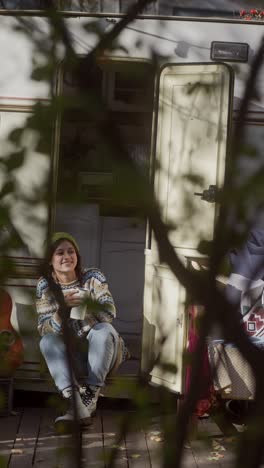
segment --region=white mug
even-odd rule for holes
[[[78,306],[72,307],[70,315],[70,318],[78,320],[84,320],[85,316],[86,308],[87,307],[86,304],[81,304]],[[84,299],[87,294],[87,291],[83,289],[79,289],[79,287],[76,292],[76,296],[78,294],[81,299]]]

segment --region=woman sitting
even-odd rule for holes
[[[109,372],[117,368],[122,361],[130,357],[123,340],[111,324],[116,315],[115,305],[105,277],[101,271],[95,268],[83,269],[81,265],[81,259],[77,242],[69,233],[60,232],[53,234],[44,266],[44,274],[38,281],[36,293],[36,308],[38,316],[38,329],[41,336],[40,348],[56,386],[63,396],[70,403],[69,408],[65,415],[58,417],[55,421],[55,426],[60,423],[74,421],[73,399],[75,400],[79,422],[84,425],[91,423],[91,417],[95,411],[99,394]],[[82,384],[78,379],[78,372],[74,369],[71,373],[65,340],[65,335],[76,338],[69,342],[77,344],[69,347],[78,368],[85,366],[85,376]]]

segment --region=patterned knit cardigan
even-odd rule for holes
[[[101,271],[95,268],[91,268],[82,270],[81,281],[75,279],[73,282],[65,284],[59,283],[63,292],[76,288],[80,286],[88,291],[88,297],[92,300],[97,302],[101,307],[92,308],[90,311],[87,305],[87,312],[84,320],[68,319],[69,325],[79,337],[85,336],[94,325],[101,322],[112,322],[116,315],[116,311],[113,299],[108,287],[105,277]],[[59,305],[53,293],[50,289],[48,282],[46,278],[41,277],[38,282],[36,290],[36,309],[38,316],[38,330],[41,336],[49,333],[62,334],[62,320],[59,314]]]

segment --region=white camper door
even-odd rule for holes
[[[229,117],[232,99],[232,75],[229,68],[224,64],[210,63],[202,64],[167,65],[162,69],[159,79],[156,107],[156,122],[154,139],[155,153],[153,158],[154,188],[156,198],[161,208],[163,219],[171,227],[169,237],[174,248],[184,261],[190,257],[199,257],[198,246],[201,240],[209,240],[213,238],[216,218],[217,203],[209,203],[194,193],[202,193],[212,185],[219,188],[223,185],[226,155]],[[184,374],[183,355],[186,344],[187,329],[186,298],[185,290],[174,276],[166,264],[160,264],[157,243],[151,231],[148,233],[145,268],[144,315],[142,357],[142,370],[150,373],[152,383],[162,385],[176,392],[184,393]],[[167,364],[173,364],[177,369],[170,368]]]

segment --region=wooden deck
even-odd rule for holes
[[[45,407],[27,406],[15,408],[14,415],[0,418],[0,468],[27,468],[31,467],[56,468],[73,468],[75,464],[72,457],[72,435],[57,436],[54,430],[55,409]],[[162,464],[160,453],[163,441],[158,420],[154,418],[150,427],[146,430],[139,426],[134,431],[129,433],[117,444],[117,438],[120,418],[125,412],[134,410],[124,408],[122,404],[115,404],[103,397],[91,426],[82,433],[82,447],[83,467],[105,468],[113,450],[118,451],[115,466],[129,468],[161,468]],[[208,419],[200,421],[199,426],[207,434],[206,443],[199,441],[193,442],[184,449],[184,458],[182,466],[186,468],[228,468],[232,466],[234,442],[234,437],[225,437],[213,421]],[[108,400],[106,405],[102,400]]]

